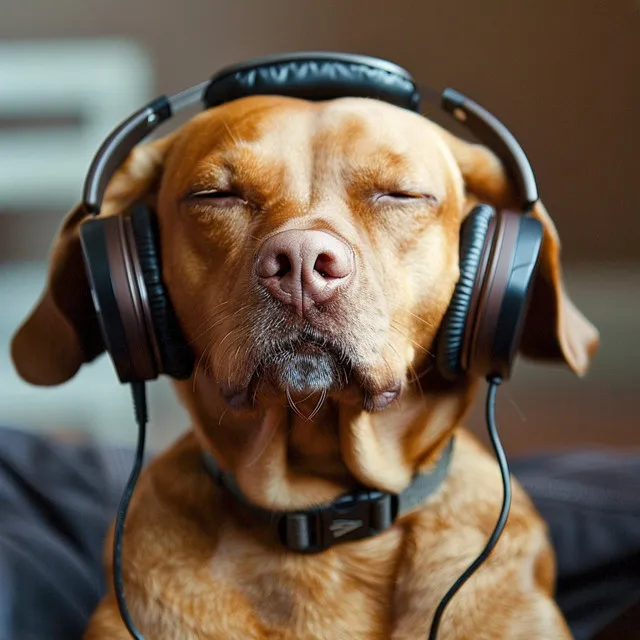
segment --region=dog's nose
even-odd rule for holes
[[[305,307],[309,304],[319,304],[329,302],[351,278],[354,271],[354,259],[352,249],[344,242],[330,233],[316,230],[289,230],[277,234],[267,239],[260,248],[256,256],[256,274],[261,284],[277,299],[289,305],[294,306],[299,315],[303,316]]]

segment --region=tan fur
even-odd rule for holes
[[[141,196],[155,206],[160,221],[164,279],[198,365],[191,379],[176,384],[178,394],[190,413],[194,429],[146,468],[134,497],[125,535],[125,586],[131,613],[146,638],[333,640],[342,638],[412,640],[426,637],[435,607],[446,590],[483,547],[495,523],[502,495],[497,464],[461,427],[478,387],[475,381],[444,383],[434,368],[435,337],[458,276],[459,226],[475,200],[508,206],[512,197],[501,165],[487,149],[461,141],[420,116],[372,100],[346,99],[317,104],[277,97],[251,97],[202,113],[166,139],[138,148],[109,186],[104,215],[117,215]],[[290,228],[331,230],[355,250],[358,279],[325,314],[323,331],[347,347],[359,373],[359,383],[331,393],[311,422],[303,418],[316,408],[319,397],[295,398],[298,416],[278,389],[265,383],[255,387],[255,408],[231,410],[222,391],[240,386],[252,375],[266,342],[283,337],[280,311],[260,294],[251,277],[252,257],[265,236]],[[555,568],[546,528],[517,483],[506,531],[488,562],[459,593],[445,615],[439,638],[510,639],[569,638],[569,632],[552,599]],[[209,450],[255,503],[273,509],[288,509],[328,501],[358,482],[389,491],[402,491],[416,471],[431,466],[452,432],[458,433],[451,471],[440,491],[384,534],[307,557],[283,550],[269,531],[213,484],[201,465],[200,450]],[[61,383],[101,350],[86,302],[86,280],[71,291],[63,286],[66,269],[77,268],[77,215],[68,222],[54,251],[50,281],[42,301],[13,340],[13,358],[22,376],[40,385]],[[582,375],[597,344],[597,333],[568,300],[562,284],[557,233],[541,204],[535,209],[545,228],[542,268],[523,342],[524,354],[563,362]],[[99,607],[85,635],[86,640],[127,639],[111,592]],[[397,383],[402,385],[401,397],[383,412],[364,412],[362,399]],[[216,203],[192,194],[211,188],[239,195]],[[421,196],[410,201],[376,200],[377,195],[399,191]]]

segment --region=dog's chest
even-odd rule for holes
[[[167,544],[157,545],[152,558],[148,551],[139,557],[144,565],[136,569],[137,576],[144,576],[140,589],[130,589],[128,597],[148,637],[170,637],[230,640],[324,640],[356,637],[365,640],[377,640],[388,636],[389,608],[394,571],[397,564],[398,534],[393,532],[359,545],[355,550],[340,549],[315,556],[306,556],[269,548],[230,519],[220,523],[215,542],[191,531],[188,544],[184,545],[184,530],[180,531],[183,543],[178,551],[172,544],[179,533],[166,530],[163,537]],[[128,547],[132,550],[139,545],[134,542]]]

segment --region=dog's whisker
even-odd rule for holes
[[[412,333],[415,327],[408,325],[403,324],[401,321],[397,319],[392,319],[390,325],[404,338],[412,342],[413,344],[421,349],[425,350],[425,348],[408,335]]]
[[[189,343],[191,346],[198,340],[203,337],[210,332],[216,327],[223,323],[228,319],[232,317],[233,314],[229,314],[219,319],[212,322],[207,328],[203,330],[194,337]]]
[[[205,317],[201,321],[196,328],[196,330],[200,328],[205,324],[217,313],[219,308],[229,303],[229,300],[225,300],[216,305],[206,313]]]
[[[382,360],[387,369],[389,373],[390,377],[394,378],[394,372],[392,367],[389,363],[387,359],[383,356],[382,355]]]
[[[199,330],[205,325],[211,321],[217,314],[221,312],[220,307],[227,305],[231,301],[225,300],[217,305],[206,313],[205,316],[195,328],[195,332]]]
[[[256,382],[252,399],[252,406],[255,406],[257,396],[261,381],[259,379],[260,371],[259,367],[255,372]]]
[[[245,332],[244,338],[240,335],[237,340],[238,344],[235,354],[232,361],[233,363],[233,368],[237,370],[238,362],[241,351],[245,352],[244,353],[244,357],[245,361],[250,360],[250,352],[251,350],[248,344],[251,338],[249,334]],[[232,371],[232,366],[229,369],[229,384]]]
[[[253,466],[262,456],[269,446],[273,440],[277,427],[275,422],[270,425],[269,432],[266,434],[265,441],[262,447],[254,454],[253,458],[246,463],[246,466],[249,467]]]
[[[408,314],[424,324],[429,328],[431,329],[435,329],[436,328],[434,324],[417,315],[408,309],[407,309],[403,307],[399,307],[401,311]]]
[[[426,371],[419,375],[415,368],[410,363],[409,370],[413,378],[413,382],[415,386],[418,390],[421,397],[424,399],[424,391],[420,382],[421,376],[422,378],[425,374],[433,368],[429,367]]]
[[[421,345],[413,339],[401,331],[396,325],[396,321],[392,321],[390,325],[392,329],[396,331],[400,337],[412,343],[415,347],[419,349],[431,357],[435,357],[433,352],[428,349],[422,345]]]
[[[239,339],[238,341],[239,343],[233,358],[234,366],[237,362],[241,348],[242,348],[243,344]]]
[[[202,352],[200,356],[194,369],[192,387],[194,394],[196,390],[196,384],[197,376],[201,366],[203,358],[208,355],[210,358],[210,350],[211,344],[209,344]],[[205,363],[205,375],[206,373],[206,361]]]
[[[236,316],[243,311],[251,307],[253,303],[248,303],[243,305],[242,305],[234,312],[232,317],[234,317]]]
[[[316,406],[308,418],[309,421],[312,421],[313,419],[318,413],[323,405],[327,395],[327,389],[323,388],[320,395],[320,398]]]
[[[308,421],[308,419],[299,409],[293,399],[291,395],[289,387],[287,386],[285,391],[288,403],[292,410],[303,420]]]
[[[244,327],[238,327],[238,335],[229,346],[229,352],[235,343],[239,344],[231,361],[232,366],[229,367],[228,372],[228,378],[229,386],[231,386],[231,378],[233,371],[237,371],[239,367],[239,359],[241,352],[243,354],[245,362],[250,360],[251,356],[251,347],[250,343],[251,337],[244,329]]]
[[[232,313],[230,313],[219,319],[213,321],[211,325],[206,328],[196,335],[189,343],[191,346],[196,341],[211,331],[216,327],[228,320],[235,317],[248,308],[252,306],[251,304],[245,304],[240,307]],[[217,314],[213,314],[209,319],[211,320]]]
[[[215,360],[217,360],[219,351],[222,346],[227,339],[239,328],[235,327],[228,332],[227,333],[218,344],[214,353],[213,358]]]
[[[315,391],[311,391],[309,394],[300,400],[299,400],[298,404],[305,402],[307,400],[317,393]]]
[[[435,368],[435,364],[431,364],[418,375],[419,380],[429,373]]]
[[[232,331],[234,334],[226,348],[225,354],[225,361],[230,364],[227,368],[230,384],[230,377],[242,345],[242,339],[243,337],[241,327],[235,327]],[[229,356],[231,352],[237,344],[237,348],[233,357]]]
[[[407,367],[413,379],[413,381],[417,387],[422,398],[424,398],[424,392],[419,382],[420,378],[417,373],[414,367],[411,363],[408,363]],[[389,343],[389,345],[400,359],[399,353],[393,344]]]

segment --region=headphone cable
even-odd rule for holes
[[[504,529],[511,505],[511,481],[509,468],[505,452],[498,433],[495,415],[495,403],[497,389],[502,381],[500,377],[493,377],[488,379],[489,385],[486,403],[486,418],[488,431],[492,446],[497,459],[501,474],[503,489],[503,500],[499,516],[494,529],[485,547],[478,556],[449,589],[443,597],[437,607],[431,625],[428,640],[436,640],[440,624],[445,610],[450,601],[464,584],[477,570],[488,557],[498,541]]]
[[[145,382],[133,382],[131,386],[136,419],[138,427],[138,441],[133,465],[118,507],[115,523],[113,547],[113,580],[116,599],[121,617],[131,637],[137,640],[144,640],[144,636],[138,631],[127,608],[124,592],[122,573],[122,554],[124,525],[130,501],[141,471],[143,463],[148,415]]]

